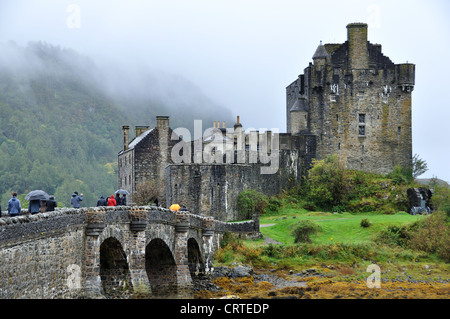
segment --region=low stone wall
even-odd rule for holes
[[[77,284],[69,280],[82,270],[78,267],[83,264],[84,252],[82,248],[84,244],[84,231],[85,216],[83,211],[71,210],[60,210],[55,212],[43,213],[29,216],[25,215],[16,217],[1,217],[0,222],[0,298],[61,298],[74,297],[74,292],[72,284]]]
[[[176,269],[177,277],[177,285],[182,285],[179,275],[181,272],[189,283],[189,272],[188,263],[204,263],[207,270],[211,265],[211,259],[214,252],[219,246],[224,233],[229,231],[241,234],[259,234],[259,223],[257,219],[251,221],[231,223],[218,221],[210,217],[187,213],[180,214],[161,207],[137,207],[119,206],[117,207],[85,208],[77,209],[59,208],[55,211],[33,215],[23,214],[17,217],[7,217],[3,215],[0,219],[0,298],[30,298],[34,299],[75,298],[89,297],[90,286],[99,287],[98,281],[102,279],[99,268],[100,245],[110,238],[116,238],[123,248],[113,242],[109,242],[109,260],[130,263],[113,269],[119,271],[129,269],[133,280],[147,277],[145,261],[139,258],[146,258],[146,245],[153,239],[159,240],[158,245],[167,245],[165,252],[168,262],[166,266]],[[202,252],[202,261],[198,260],[200,254],[196,253],[196,260],[188,261],[188,241],[194,237]],[[103,273],[104,276],[111,275],[111,286],[117,285],[116,281],[124,278],[130,282],[128,271],[124,276],[111,273]],[[131,256],[121,256],[121,248]],[[153,280],[153,284],[158,282],[152,278],[148,278]]]

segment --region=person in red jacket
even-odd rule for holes
[[[108,206],[115,206],[117,205],[116,201],[114,197],[114,195],[111,195],[110,199],[109,197],[108,200]]]

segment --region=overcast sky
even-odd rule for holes
[[[416,63],[416,85],[413,95],[413,151],[428,163],[429,171],[421,177],[438,177],[450,182],[450,111],[449,84],[450,64],[448,60],[450,49],[450,2],[446,0],[396,1],[333,0],[309,1],[279,0],[275,1],[255,0],[142,0],[104,1],[82,0],[0,0],[0,42],[13,41],[24,46],[30,41],[43,41],[66,48],[71,48],[100,62],[143,65],[181,76],[193,82],[212,100],[232,110],[234,115],[239,115],[245,128],[276,128],[285,133],[285,88],[300,75],[311,60],[315,50],[321,40],[325,43],[342,43],[346,41],[346,24],[353,22],[365,22],[369,24],[369,42],[382,44],[383,53],[395,63]]]

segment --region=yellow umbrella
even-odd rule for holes
[[[180,205],[177,204],[173,204],[168,208],[173,211],[177,211],[181,208]]]

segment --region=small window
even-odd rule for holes
[[[131,185],[131,175],[129,175],[129,185]]]
[[[401,136],[401,127],[399,126],[397,131],[398,133],[398,137],[400,140]]]
[[[359,114],[358,119],[359,119],[359,123],[366,123],[365,118],[365,114]]]
[[[332,102],[336,102],[336,95],[334,94],[330,94],[330,101]]]
[[[359,128],[359,136],[365,136],[366,133],[365,129],[365,125],[360,125]]]
[[[364,92],[362,91],[361,90],[358,94],[359,99],[362,100],[364,99]]]

